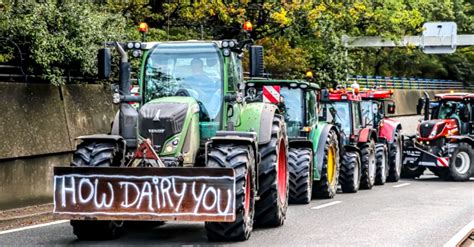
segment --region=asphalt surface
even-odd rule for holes
[[[285,224],[279,228],[255,229],[250,240],[231,244],[247,246],[320,245],[344,246],[348,245],[369,246],[441,246],[445,243],[461,229],[474,219],[474,181],[464,182],[445,182],[432,175],[424,175],[420,180],[402,180],[397,183],[388,183],[383,186],[377,186],[370,190],[364,190],[354,194],[346,194],[338,193],[333,200],[314,200],[308,205],[293,205],[289,207]],[[131,230],[119,239],[105,242],[77,241],[68,223],[64,223],[0,235],[0,245],[37,245],[90,244],[109,245],[164,244],[208,244],[205,231],[202,223],[177,223],[173,222],[153,229],[140,230]],[[331,202],[334,204],[320,208],[314,208]]]

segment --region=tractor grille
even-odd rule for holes
[[[420,137],[424,138],[428,138],[433,128],[437,121],[425,121],[420,124]]]
[[[147,103],[140,109],[139,122],[139,132],[142,137],[151,139],[154,147],[159,152],[165,141],[175,135],[181,132],[185,121],[188,108],[188,104],[178,103]]]

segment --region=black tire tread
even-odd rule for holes
[[[247,172],[252,172],[252,164],[254,156],[251,147],[244,145],[222,144],[217,144],[208,152],[208,161],[207,166],[217,168],[233,168],[235,172],[237,189],[235,198],[236,206],[236,220],[233,222],[206,222],[205,227],[207,231],[207,236],[210,241],[241,241],[246,240],[250,237],[253,227],[253,206],[254,200],[252,195],[251,198],[251,210],[250,223],[245,221],[244,215],[245,211],[245,188],[247,176]],[[254,183],[252,180],[253,188],[255,188]]]
[[[262,227],[274,227],[282,225],[286,217],[286,213],[288,204],[288,195],[282,204],[279,198],[277,179],[277,161],[278,157],[277,155],[280,138],[286,138],[285,129],[283,118],[279,115],[275,115],[272,124],[271,138],[270,142],[259,146],[259,151],[261,159],[258,170],[258,180],[259,186],[258,195],[259,199],[255,204],[255,225]]]
[[[71,165],[73,167],[109,167],[117,165],[116,158],[120,156],[116,154],[119,152],[117,144],[112,143],[104,143],[92,141],[84,141],[78,145],[77,149],[73,155],[73,159]],[[109,221],[105,221],[71,220],[70,224],[73,228],[73,232],[79,240],[106,240],[118,238],[124,233],[125,229],[123,226],[123,222]]]
[[[311,201],[312,185],[312,161],[313,157],[311,149],[307,148],[290,148],[288,152],[288,156],[289,182],[289,203],[298,204],[307,204]]]
[[[386,144],[380,143],[376,145],[376,170],[375,185],[384,185],[386,181],[389,167],[388,166],[388,160],[387,149]],[[385,160],[384,158],[385,155]]]
[[[372,189],[373,185],[374,185],[374,181],[371,181],[370,176],[370,156],[371,148],[374,153],[375,151],[375,142],[372,140],[368,140],[370,141],[361,146],[361,172],[360,189]]]
[[[339,148],[336,131],[331,130],[328,135],[325,145],[324,150],[324,155],[322,167],[320,176],[320,180],[313,183],[313,194],[315,198],[332,198],[336,195],[339,176],[340,168],[340,163],[339,159],[340,155],[339,152]],[[327,175],[328,154],[329,148],[331,144],[335,147],[336,151],[334,155],[336,160],[335,162],[336,166],[334,173],[335,183],[331,185]]]
[[[389,159],[389,173],[387,178],[387,182],[397,182],[400,180],[401,170],[397,172],[396,157],[397,153],[396,152],[396,147],[397,143],[400,143],[400,152],[403,153],[403,146],[400,139],[398,138],[402,138],[400,134],[400,130],[396,130],[395,134],[394,135],[394,140],[389,145],[389,151],[388,155]],[[401,168],[404,167],[402,166],[404,165],[400,164]],[[402,162],[401,159],[400,162]]]
[[[341,165],[339,176],[339,183],[343,192],[346,193],[356,193],[359,188],[360,174],[360,170],[359,171],[359,175],[358,177],[359,181],[354,181],[354,173],[356,169],[360,169],[360,160],[359,153],[355,152],[346,151],[342,156]]]

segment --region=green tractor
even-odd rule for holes
[[[78,137],[79,142],[70,167],[54,167],[54,217],[60,219],[70,219],[74,234],[80,239],[117,238],[128,223],[178,221],[204,221],[208,239],[214,241],[228,241],[245,240],[250,237],[254,224],[261,226],[281,226],[285,221],[288,202],[288,141],[284,117],[276,105],[260,102],[250,102],[244,96],[243,68],[241,60],[244,51],[250,51],[250,74],[257,77],[263,75],[263,47],[251,45],[251,41],[222,40],[218,41],[208,41],[108,43],[98,54],[100,78],[108,78],[111,73],[111,48],[115,48],[120,55],[118,89],[114,95],[114,102],[121,106],[110,133]],[[142,58],[138,79],[140,87],[139,96],[130,94],[130,54]],[[132,107],[133,102],[138,103],[138,108]]]
[[[339,171],[339,143],[338,138],[339,132],[335,125],[318,121],[318,93],[320,88],[317,84],[304,81],[296,80],[255,79],[246,81],[246,94],[251,101],[272,103],[278,106],[283,114],[287,125],[287,132],[289,140],[289,169],[290,181],[289,186],[290,192],[289,197],[290,203],[308,204],[312,197],[331,198],[335,196],[337,190]]]

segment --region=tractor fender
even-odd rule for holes
[[[344,148],[344,152],[347,152],[348,151],[360,153],[360,149],[356,146],[352,145],[344,145],[343,148]]]
[[[310,138],[313,142],[313,152],[315,153],[314,158],[314,168],[315,170],[313,174],[317,175],[321,174],[322,170],[323,163],[324,157],[324,147],[326,143],[328,137],[329,131],[334,130],[339,139],[339,131],[334,125],[325,123],[319,123],[317,126],[316,131],[315,131],[310,134]],[[339,146],[341,142],[339,140]],[[339,147],[339,151],[340,149],[342,147]]]
[[[115,115],[114,119],[112,123],[111,131],[111,135],[119,135],[119,111],[117,111],[117,113]]]
[[[450,136],[449,138],[451,142],[455,142],[454,141],[458,143],[460,142],[464,142],[470,144],[474,149],[474,138],[473,138],[469,136]]]
[[[374,130],[370,128],[365,128],[361,130],[359,134],[358,141],[357,139],[358,144],[363,144],[367,142],[371,139],[374,139],[376,142],[378,138]]]
[[[382,124],[379,127],[379,137],[383,137],[384,138],[390,143],[394,141],[396,131],[402,129],[401,123],[399,121],[389,118],[385,118],[382,120]]]
[[[215,143],[233,143],[239,144],[250,145],[254,151],[255,163],[252,168],[255,172],[255,174],[259,174],[258,171],[259,167],[258,164],[260,163],[261,159],[260,155],[258,151],[257,135],[255,132],[233,131],[217,131],[215,136],[205,143],[205,164],[207,164],[208,156],[207,158],[209,146]],[[258,191],[258,175],[255,176],[257,189]]]
[[[237,131],[250,132],[256,132],[258,145],[269,143],[271,139],[271,134],[274,115],[278,113],[278,109],[276,105],[271,104],[267,103],[256,102],[254,103],[250,103],[243,105],[241,112],[239,124],[236,128]]]
[[[299,138],[289,138],[289,147],[292,148],[308,148],[312,150],[313,150],[313,145],[312,141],[309,140],[303,137]]]

